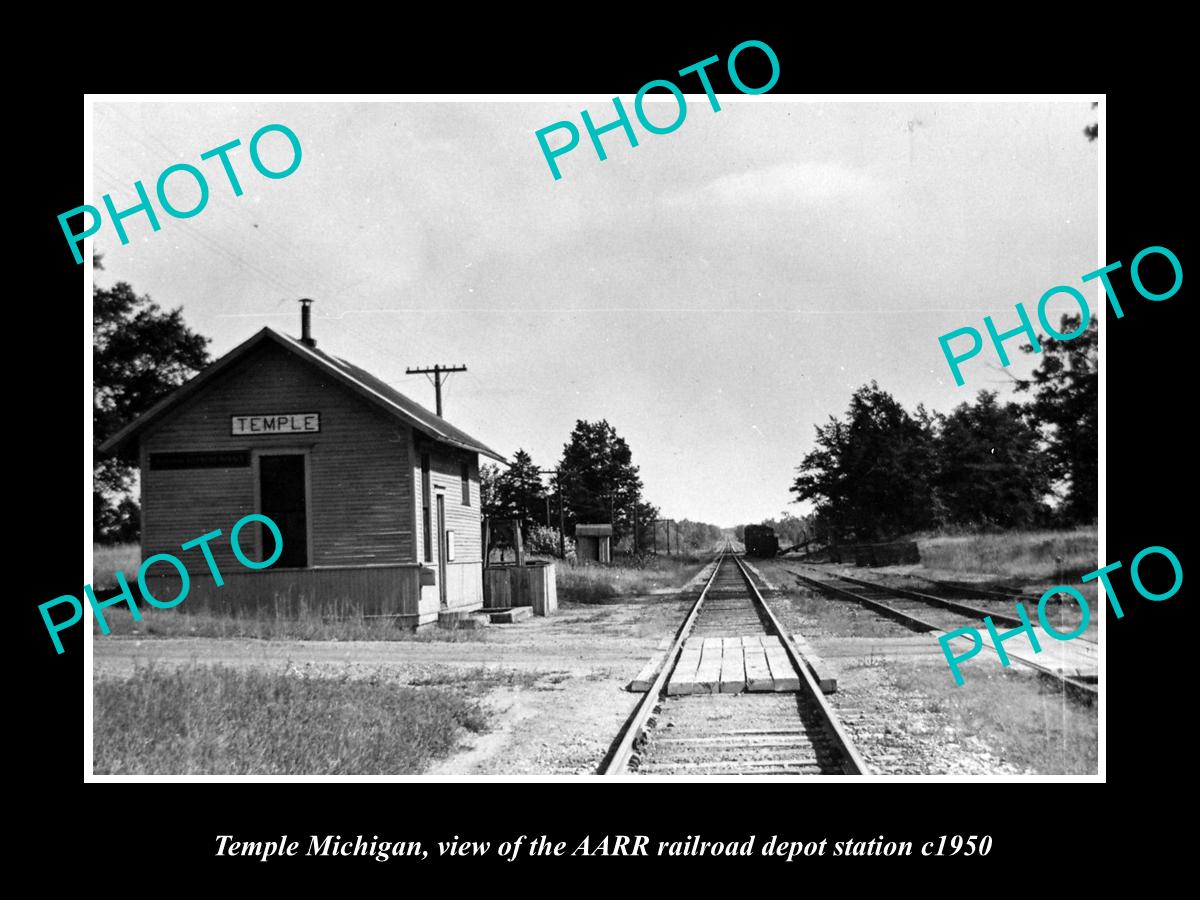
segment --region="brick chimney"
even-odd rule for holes
[[[314,301],[312,299],[304,298],[299,301],[302,307],[301,322],[302,326],[301,343],[311,348],[315,347],[316,343],[311,334],[311,306]]]

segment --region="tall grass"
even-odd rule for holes
[[[968,675],[963,686],[956,686],[945,667],[890,663],[895,685],[910,696],[924,696],[927,710],[947,715],[952,725],[961,735],[979,737],[1002,760],[1039,774],[1096,774],[1098,762],[1098,721],[1096,707],[1084,707],[1063,697],[1062,693],[1045,682],[1014,671],[996,668]]]
[[[686,555],[663,555],[647,557],[644,566],[639,567],[629,560],[621,560],[608,565],[563,563],[560,559],[556,561],[556,588],[559,599],[578,602],[601,602],[647,594],[657,590],[681,588],[709,557]]]
[[[92,585],[98,590],[118,587],[114,573],[121,570],[130,582],[132,582],[141,563],[140,545],[136,543],[107,544],[93,543],[93,560]]]
[[[420,772],[433,760],[453,750],[460,727],[477,733],[486,729],[486,717],[477,703],[451,690],[433,687],[413,688],[371,680],[314,677],[194,664],[176,669],[140,667],[130,677],[100,679],[94,686],[94,769],[97,774],[407,774]]]
[[[420,632],[400,626],[394,617],[364,615],[362,605],[339,601],[326,604],[317,604],[277,601],[274,607],[224,611],[188,610],[186,600],[177,609],[159,610],[141,607],[142,621],[135,621],[124,607],[113,607],[104,612],[112,634],[164,637],[248,638],[270,640],[357,641],[480,641],[482,632],[464,629],[433,628]],[[97,622],[92,633],[101,633]]]
[[[983,573],[1034,580],[1054,580],[1064,575],[1074,581],[1081,575],[1095,569],[1098,549],[1097,532],[1094,525],[1065,531],[1016,531],[995,533],[952,535],[935,535],[917,539],[924,568],[951,572]]]

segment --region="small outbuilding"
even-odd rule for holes
[[[611,560],[611,541],[613,530],[612,526],[608,524],[577,524],[575,530],[576,552],[577,558],[581,561],[593,561],[608,564]]]
[[[484,602],[478,458],[504,459],[496,452],[354,364],[316,348],[305,303],[299,340],[266,327],[207,367],[108,440],[100,451],[127,454],[141,465],[141,558],[168,552],[185,561],[191,582],[187,607],[247,608],[299,602],[392,617],[408,627],[432,623],[442,614],[479,610]],[[269,517],[281,531],[282,553],[273,567],[249,571],[235,560],[228,531],[235,522],[251,512]],[[223,534],[210,544],[225,585],[217,587],[200,551],[180,552],[180,545],[217,529]],[[256,522],[243,530],[239,544],[261,560],[275,552],[275,538]],[[179,591],[179,575],[168,565],[150,569],[146,579],[155,597],[174,597]]]

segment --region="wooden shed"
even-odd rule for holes
[[[577,558],[581,561],[592,561],[606,563],[611,562],[611,539],[613,531],[612,526],[607,524],[577,524],[575,530],[576,550]]]
[[[357,366],[318,349],[309,333],[306,307],[302,338],[296,339],[265,328],[206,368],[107,441],[100,451],[127,454],[141,463],[141,557],[168,552],[185,561],[191,580],[188,609],[206,604],[225,609],[304,603],[317,608],[361,609],[365,614],[390,616],[410,627],[434,622],[442,614],[482,608],[479,456],[503,459],[494,451]],[[245,569],[234,558],[228,530],[249,512],[269,516],[282,531],[282,555],[272,567],[259,571]],[[210,544],[225,585],[218,588],[200,551],[180,552],[180,544],[217,529],[223,534]],[[252,530],[256,559],[266,559],[275,549],[274,537],[256,522],[245,529],[238,541],[248,554]],[[177,595],[179,575],[166,565],[151,568],[146,579],[156,597]]]

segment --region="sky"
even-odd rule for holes
[[[125,220],[131,243],[122,247],[107,220],[93,243],[104,264],[96,283],[127,282],[165,308],[180,307],[188,326],[209,338],[214,359],[265,326],[299,335],[299,297],[313,297],[313,334],[323,350],[358,364],[432,410],[433,390],[424,376],[406,376],[406,366],[466,364],[443,388],[445,418],[506,456],[524,447],[542,467],[555,465],[577,419],[607,419],[632,449],[649,500],[667,516],[730,525],[808,511],[788,492],[797,466],[814,445],[814,426],[845,413],[853,390],[874,379],[906,406],[948,411],[985,388],[1012,397],[1012,379],[1037,363],[1008,344],[1014,365],[1002,370],[990,348],[964,366],[965,387],[955,386],[937,337],[993,314],[1000,328],[1017,326],[1016,302],[1035,316],[1040,295],[1060,283],[1081,289],[1096,310],[1097,290],[1079,279],[1098,267],[1097,148],[1082,133],[1097,118],[1089,103],[809,102],[783,96],[722,96],[716,113],[702,94],[688,97],[687,118],[671,135],[651,135],[634,120],[637,148],[618,129],[602,136],[608,159],[598,160],[580,120],[585,108],[599,126],[616,116],[610,99],[593,97],[549,102],[96,103],[92,205],[109,192],[118,211],[136,203],[136,179],[152,194],[160,172],[178,162],[197,166],[209,182],[208,206],[190,219],[161,218],[155,233],[142,214]],[[284,179],[260,177],[247,155],[251,135],[272,122],[291,127],[303,148],[300,166]],[[557,159],[563,178],[554,181],[533,133],[559,120],[572,120],[583,134],[579,147]],[[229,154],[245,194],[235,197],[218,161],[200,154],[236,138],[243,143]],[[265,165],[282,170],[292,158],[286,138],[273,132],[260,145]],[[172,175],[167,196],[181,210],[194,206],[199,190],[187,175]],[[652,121],[667,124],[676,113],[674,99],[646,104]],[[1074,306],[1059,296],[1049,305],[1051,322]]]

